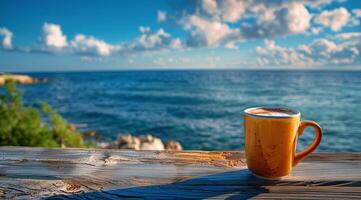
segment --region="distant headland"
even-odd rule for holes
[[[45,78],[43,79],[39,79],[26,75],[14,74],[10,74],[0,73],[0,85],[4,85],[6,80],[9,79],[13,80],[17,83],[22,84],[32,84],[45,82],[49,81]]]

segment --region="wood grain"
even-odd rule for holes
[[[168,199],[180,198],[199,199],[246,199],[250,198],[263,199],[361,199],[361,153],[314,153],[294,168],[292,174],[278,181],[268,181],[255,178],[247,169],[244,154],[240,152],[215,152],[193,151],[172,152],[162,151],[134,151],[87,149],[59,149],[12,147],[0,147],[0,199],[37,199],[41,198],[58,199],[121,199],[125,198]]]

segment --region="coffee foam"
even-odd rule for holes
[[[264,116],[281,117],[290,117],[296,114],[294,111],[288,109],[276,108],[258,108],[256,109],[251,110],[248,112],[255,115]]]

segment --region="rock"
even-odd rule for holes
[[[114,141],[107,145],[105,144],[98,144],[98,147],[103,148],[118,149],[122,149],[143,150],[174,150],[178,151],[182,150],[182,147],[180,143],[172,140],[168,142],[166,146],[163,143],[161,139],[153,136],[149,134],[136,137],[129,134],[125,135],[123,135],[119,136],[117,140]]]
[[[128,149],[139,150],[140,148],[140,140],[138,138],[131,136],[133,135],[128,134],[127,135],[123,135],[119,137],[118,138],[118,139],[110,144],[110,148],[123,149]]]
[[[148,134],[144,136],[139,136],[139,140],[141,141],[140,150],[164,150],[164,145],[161,139],[154,137],[151,135]]]
[[[102,149],[109,148],[110,147],[110,143],[106,142],[97,142],[96,145],[98,148],[104,148]]]
[[[152,142],[154,138],[153,137],[152,135],[148,134],[139,136],[138,137],[141,142]]]
[[[180,151],[184,150],[183,149],[180,143],[176,141],[172,140],[170,140],[170,142],[169,140],[167,144],[166,142],[165,149],[167,150]]]
[[[12,79],[13,80],[17,83],[24,84],[31,84],[40,82],[36,79],[26,75],[7,74],[0,74],[0,85],[4,85],[6,80],[8,79]]]

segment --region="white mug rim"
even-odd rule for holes
[[[292,118],[298,116],[300,116],[300,112],[296,110],[290,108],[284,107],[252,107],[244,110],[244,115],[246,115],[261,118]],[[291,113],[290,114],[286,116],[269,116],[254,114],[249,111],[251,111],[257,109],[275,109],[286,110]]]

